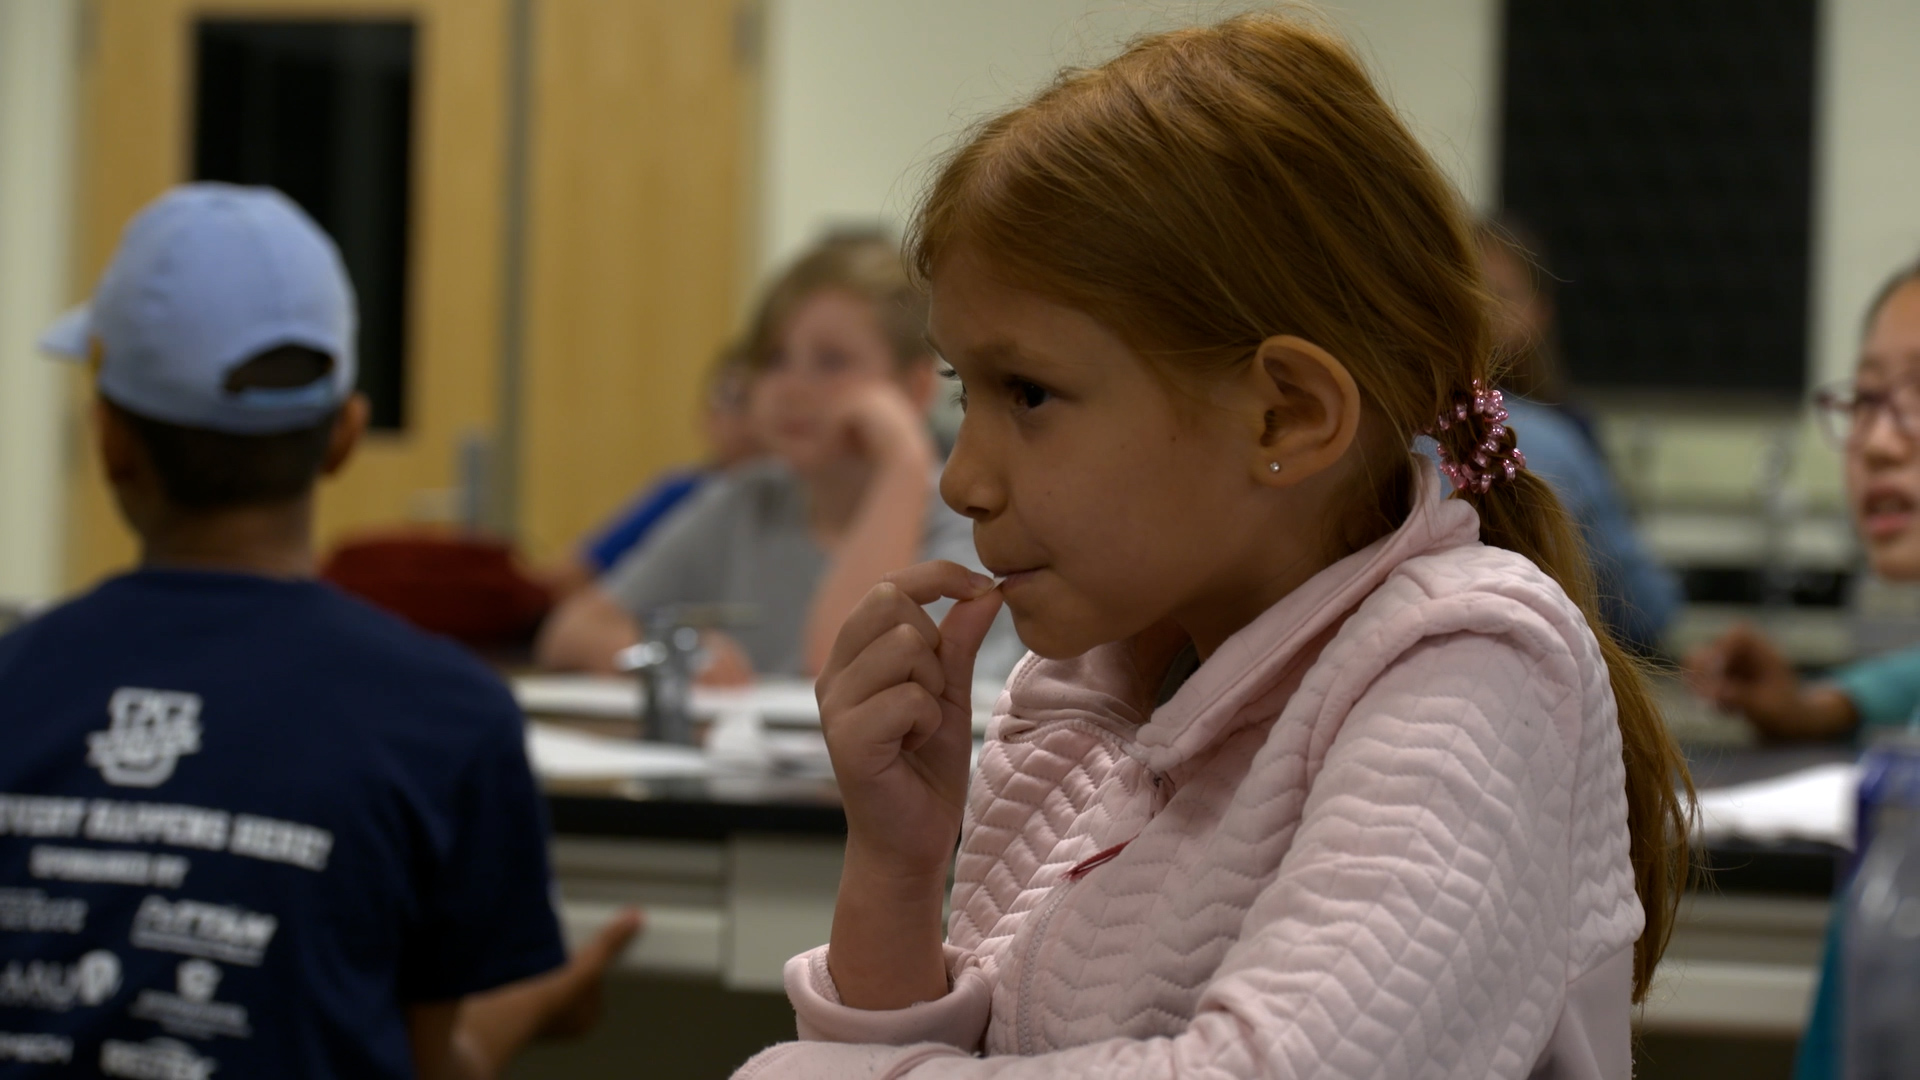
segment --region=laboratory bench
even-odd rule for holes
[[[831,780],[825,777],[718,776],[645,780],[548,782],[545,787],[555,835],[553,852],[569,937],[579,940],[622,905],[639,904],[649,911],[649,930],[622,962],[628,972],[715,980],[728,991],[779,991],[783,962],[829,936],[846,824]],[[1643,1033],[1792,1039],[1800,1032],[1811,996],[1831,896],[1848,854],[1840,847],[1812,842],[1756,843],[1721,840],[1700,853],[1708,874],[1687,895],[1655,986],[1637,1022]],[[1704,788],[1756,780],[1851,756],[1845,747],[1768,748],[1742,744],[1723,736],[1688,748],[1696,783]]]

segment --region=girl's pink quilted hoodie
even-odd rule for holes
[[[1524,557],[1479,543],[1477,514],[1462,501],[1443,500],[1426,471],[1413,513],[1397,532],[1325,570],[1227,641],[1162,707],[1132,689],[1151,685],[1113,645],[1064,662],[1027,658],[1002,696],[973,782],[957,865],[947,949],[953,989],[941,999],[886,1013],[840,1005],[821,948],[790,960],[785,977],[803,1040],[764,1051],[737,1075],[754,1079],[878,1077],[1290,1077],[1627,1078],[1632,947],[1644,923],[1629,862],[1622,750],[1606,669],[1587,623],[1560,589]]]

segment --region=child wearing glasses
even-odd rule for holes
[[[1853,384],[1821,392],[1814,401],[1827,431],[1844,449],[1848,501],[1874,573],[1891,581],[1920,581],[1920,260],[1895,273],[1878,292],[1868,310],[1860,362]],[[1723,708],[1743,713],[1758,730],[1779,738],[1832,738],[1908,724],[1920,715],[1920,649],[1906,649],[1844,667],[1821,682],[1803,683],[1784,654],[1751,628],[1739,628],[1687,658],[1690,679],[1697,691]],[[1831,924],[1814,1008],[1797,1053],[1796,1080],[1824,1080],[1841,1074],[1838,1063],[1840,919]]]
[[[1847,499],[1874,574],[1892,581],[1920,580],[1920,260],[1892,275],[1869,306],[1860,361],[1853,383],[1818,394],[1815,405],[1828,432],[1844,450]],[[1906,724],[1920,705],[1920,650],[1905,650],[1853,664],[1818,682],[1802,682],[1790,661],[1755,629],[1741,626],[1686,658],[1689,677],[1695,691],[1721,708],[1744,715],[1759,731],[1776,738],[1836,738],[1864,730]]]

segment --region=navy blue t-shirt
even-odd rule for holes
[[[272,1077],[380,1078],[413,1076],[405,1005],[451,999],[555,968],[565,959],[550,890],[544,811],[525,756],[522,718],[508,690],[476,659],[320,584],[197,571],[145,570],[116,579],[0,639],[0,1077],[44,1074],[197,1080]]]

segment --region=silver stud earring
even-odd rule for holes
[[[1281,471],[1281,463],[1275,461],[1269,463],[1269,471],[1273,473],[1277,473]]]

